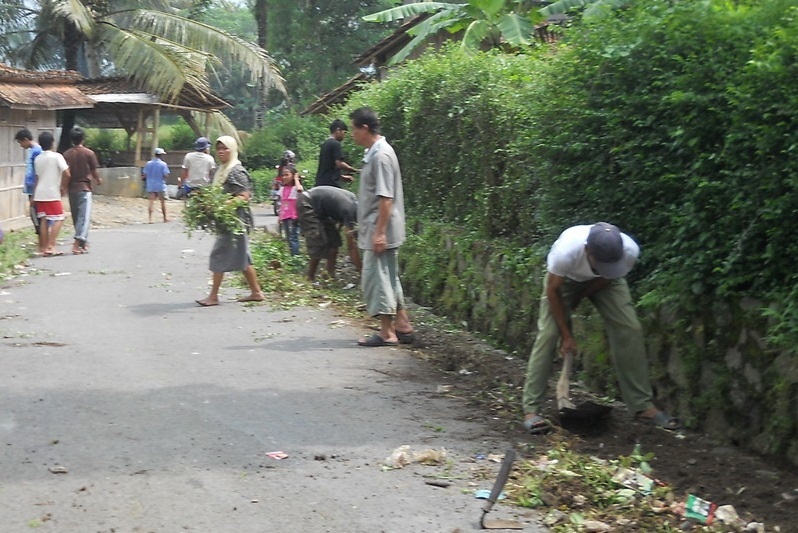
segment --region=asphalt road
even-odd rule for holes
[[[461,400],[436,392],[448,380],[401,348],[359,348],[354,342],[363,331],[325,308],[277,311],[266,305],[245,306],[233,300],[245,291],[224,285],[222,306],[201,309],[193,302],[208,291],[207,259],[212,238],[187,238],[178,222],[93,230],[91,254],[33,259],[31,267],[0,289],[0,532],[291,532],[461,532],[478,530],[483,501],[474,498],[473,490],[490,488],[499,464],[474,459],[476,454],[501,454],[509,443],[490,431],[483,414],[468,409]],[[385,472],[379,464],[402,444],[416,451],[446,448],[449,462],[442,466],[412,465]],[[526,521],[526,531],[543,531],[530,522],[536,517],[499,504],[493,515]],[[426,485],[428,477],[452,481],[449,489]],[[266,455],[277,450],[288,455],[280,460]]]

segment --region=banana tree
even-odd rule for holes
[[[465,3],[451,3],[424,1],[399,6],[366,16],[364,20],[371,22],[389,22],[421,16],[426,17],[407,32],[414,38],[392,58],[390,63],[394,64],[403,60],[415,49],[430,38],[442,31],[453,33],[462,32],[461,46],[468,52],[492,47],[519,48],[533,44],[535,22],[540,19],[537,9],[539,2],[527,0],[469,0]]]

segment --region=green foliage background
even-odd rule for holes
[[[320,117],[301,117],[294,113],[274,113],[267,116],[263,129],[254,132],[245,139],[240,157],[245,167],[249,169],[274,169],[279,162],[284,151],[290,149],[296,154],[297,161],[313,167],[311,172],[315,173],[315,164],[318,158],[319,146],[329,134],[327,128],[327,120]],[[302,171],[305,167],[297,165],[298,170]]]
[[[343,116],[361,104],[374,107],[383,120],[383,132],[399,153],[412,235],[402,250],[404,279],[414,299],[493,337],[515,352],[527,354],[534,337],[537,302],[547,251],[560,232],[571,225],[602,220],[615,223],[641,243],[642,258],[630,276],[646,326],[656,394],[690,424],[708,423],[717,431],[768,453],[786,453],[798,465],[798,361],[795,354],[798,343],[798,275],[792,263],[798,255],[798,239],[791,223],[798,212],[798,83],[798,3],[794,0],[677,2],[652,0],[567,30],[562,43],[523,54],[482,53],[468,56],[453,47],[397,68],[383,84],[365,86],[336,115]],[[592,354],[587,360],[599,374],[609,368],[600,326],[587,315],[581,345]],[[767,345],[754,333],[767,331]]]
[[[617,224],[643,244],[642,260],[634,272],[644,304],[698,307],[704,298],[746,294],[778,301],[789,295],[798,278],[792,264],[798,242],[789,223],[798,208],[795,150],[798,146],[796,64],[798,27],[795,1],[674,3],[656,0],[620,13],[614,20],[580,26],[558,48],[514,56],[492,53],[465,55],[454,49],[411,63],[380,85],[371,85],[355,95],[346,110],[370,104],[380,113],[385,133],[401,156],[408,208],[419,222],[442,221],[481,238],[503,238],[519,247],[537,246],[540,257],[564,227],[603,219]]]

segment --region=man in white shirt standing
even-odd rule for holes
[[[209,140],[202,136],[195,141],[194,151],[186,154],[182,166],[181,183],[187,198],[192,191],[198,188],[206,186],[211,182],[216,166],[214,158],[208,153],[210,144]]]
[[[53,150],[54,142],[54,137],[52,133],[45,131],[40,134],[38,140],[43,151],[34,161],[36,180],[33,198],[37,215],[40,221],[39,228],[39,253],[46,257],[64,254],[55,249],[57,237],[65,219],[61,198],[66,192],[70,178],[70,174],[67,162],[61,154]]]
[[[679,422],[654,406],[642,329],[624,276],[633,268],[639,254],[639,248],[635,241],[612,224],[600,222],[592,225],[579,225],[566,229],[552,246],[547,258],[547,273],[541,298],[537,336],[528,363],[525,387],[523,393],[524,427],[533,434],[546,433],[550,428],[550,423],[540,414],[559,341],[561,354],[577,354],[577,346],[570,327],[570,314],[584,298],[590,299],[604,320],[615,369],[623,399],[636,420],[671,430],[680,428]]]

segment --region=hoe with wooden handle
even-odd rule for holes
[[[573,363],[573,353],[569,351],[564,354],[563,359],[563,364],[561,374],[557,383],[556,390],[557,406],[560,413],[564,413],[566,409],[574,410],[576,407],[570,399],[570,379]]]
[[[570,377],[573,365],[573,352],[567,352],[563,357],[563,365],[560,377],[557,383],[556,391],[557,405],[561,418],[565,419],[569,418],[574,419],[595,419],[606,418],[612,409],[611,406],[590,401],[581,402],[578,406],[573,403],[570,398]]]

